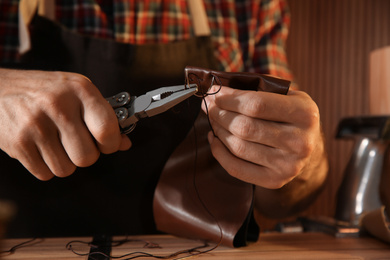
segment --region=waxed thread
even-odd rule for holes
[[[190,73],[188,76],[189,79],[196,83],[199,89],[197,90],[199,91],[201,95],[199,96],[202,98],[202,102],[204,102],[206,112],[206,116],[208,121],[209,126],[215,138],[216,137],[217,137],[213,128],[210,120],[208,106],[206,101],[205,98],[210,95],[216,95],[220,91],[222,87],[222,83],[220,79],[217,75],[211,74],[213,76],[212,81],[208,89],[209,89],[214,85],[214,81],[217,81],[219,88],[217,91],[213,92],[208,92],[204,93],[202,88],[200,87],[203,80],[202,78],[201,78],[197,75],[193,73]],[[186,86],[188,83],[189,82],[186,82]],[[195,76],[195,80],[194,78]]]
[[[7,250],[1,251],[0,250],[0,255],[6,254],[10,255],[14,253],[15,253],[16,250],[22,248],[32,246],[43,241],[43,239],[36,238],[32,238],[28,240],[27,240],[16,245]]]
[[[125,254],[117,256],[111,256],[101,252],[94,252],[82,253],[76,252],[73,248],[72,244],[78,243],[87,245],[91,248],[92,247],[97,247],[91,242],[87,242],[78,240],[74,240],[67,243],[66,248],[71,251],[75,254],[81,256],[86,256],[90,257],[97,256],[102,256],[106,257],[110,259],[114,259],[129,260],[137,258],[146,257],[160,259],[169,259],[178,260],[187,258],[201,254],[206,252],[204,251],[199,251],[199,250],[208,246],[207,242],[202,245],[189,249],[181,250],[171,254],[165,255],[158,255],[150,253],[139,251],[132,252]],[[146,240],[136,239],[129,239],[126,237],[125,239],[112,241],[111,247],[114,247],[122,245],[126,243],[133,242],[140,242],[144,243],[143,248],[162,248],[157,244]],[[183,254],[190,254],[188,255],[177,258],[173,258]]]

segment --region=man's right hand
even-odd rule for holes
[[[36,177],[41,180],[50,180],[53,176],[66,177],[73,173],[77,167],[84,167],[89,166],[96,162],[100,153],[109,154],[121,150],[128,150],[131,146],[131,142],[127,136],[120,133],[117,119],[113,109],[89,79],[79,74],[62,72],[50,72],[0,69],[0,149],[6,152],[9,156],[18,160]]]

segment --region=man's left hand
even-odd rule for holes
[[[213,155],[229,174],[241,180],[269,189],[278,189],[301,174],[311,161],[313,154],[323,154],[324,145],[321,131],[319,110],[315,102],[305,92],[290,90],[287,95],[283,95],[259,91],[246,91],[223,87],[217,94],[206,97],[208,111],[212,127],[215,133],[216,137],[210,132],[208,137]],[[209,92],[216,92],[221,86],[214,86]],[[206,107],[203,103],[202,108],[206,113]]]

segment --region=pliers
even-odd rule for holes
[[[179,85],[175,86],[163,87],[150,91],[140,96],[132,96],[127,92],[122,92],[106,99],[114,109],[118,120],[121,131],[121,133],[127,134],[134,130],[138,121],[143,118],[151,117],[164,112],[190,97],[198,91],[198,88],[196,84],[187,84],[183,85]]]

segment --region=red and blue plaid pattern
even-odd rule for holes
[[[215,49],[215,55],[220,65],[219,69],[226,71],[249,71],[270,74],[290,79],[291,75],[288,69],[285,50],[285,45],[290,18],[285,0],[204,0]],[[193,36],[191,20],[186,0],[56,0],[56,19],[72,31],[95,37],[112,39],[119,42],[132,44],[165,43],[189,39]],[[0,0],[0,62],[13,62],[18,60],[18,0]]]

